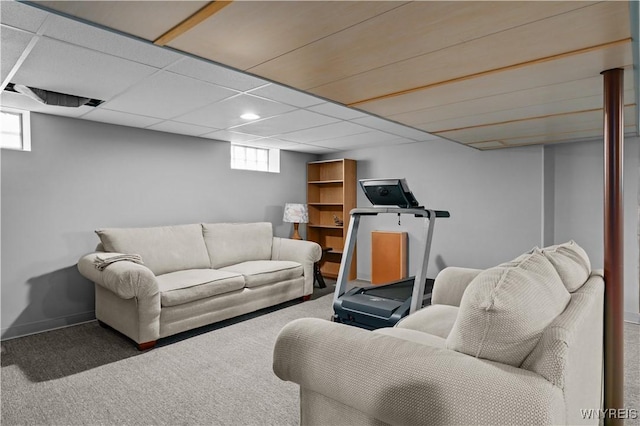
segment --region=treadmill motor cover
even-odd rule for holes
[[[408,208],[419,207],[419,203],[409,189],[406,181],[403,177],[402,179],[363,179],[359,181],[363,191],[371,203],[375,206],[396,206],[402,208]]]

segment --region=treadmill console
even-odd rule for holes
[[[360,185],[370,202],[375,206],[396,206],[402,208],[410,208],[419,207],[419,203],[409,189],[405,178],[399,179],[394,178],[392,179],[362,179],[359,181]]]

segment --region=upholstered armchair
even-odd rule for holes
[[[404,425],[598,424],[598,418],[584,419],[585,410],[601,408],[603,295],[604,281],[601,271],[591,271],[587,255],[574,242],[563,245],[534,250],[504,264],[483,271],[460,268],[446,268],[435,279],[431,305],[405,318],[394,327],[368,331],[319,319],[300,319],[289,324],[281,331],[274,349],[273,369],[277,376],[300,385],[300,423],[307,425],[385,424]]]

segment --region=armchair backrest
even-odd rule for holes
[[[567,424],[586,424],[594,422],[582,418],[580,410],[601,408],[601,399],[603,347],[604,280],[601,271],[594,271],[584,285],[571,294],[571,299],[565,310],[546,328],[537,345],[520,367],[538,373],[563,390],[565,397]]]

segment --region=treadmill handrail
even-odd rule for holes
[[[451,214],[447,211],[441,210],[434,210],[423,208],[411,208],[389,207],[371,207],[369,208],[355,208],[350,211],[350,216],[359,215],[374,215],[391,213],[392,214],[406,214],[413,215],[417,217],[423,217],[430,218],[432,211],[436,217],[449,218]]]

